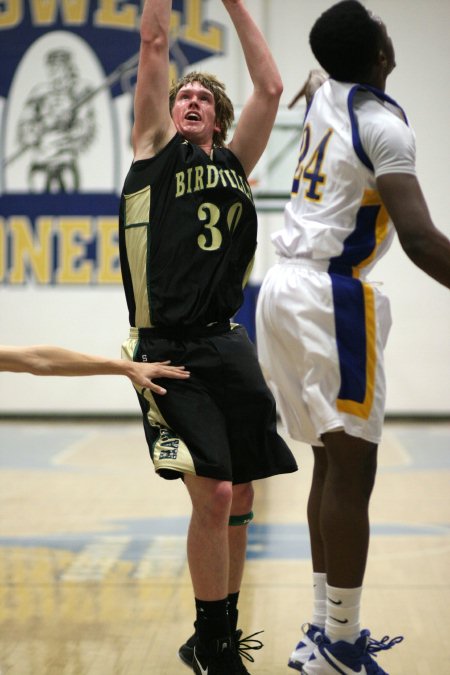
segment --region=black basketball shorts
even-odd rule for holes
[[[297,464],[288,446],[277,432],[275,401],[264,379],[257,357],[256,350],[243,326],[226,324],[201,330],[199,335],[193,333],[170,335],[159,329],[131,329],[130,337],[122,346],[122,357],[140,361],[154,362],[170,360],[172,365],[184,365],[191,374],[188,380],[164,378],[156,381],[168,391],[165,395],[154,394],[150,389],[137,390],[149,451],[156,470],[162,477],[169,479],[182,477],[185,473],[214,479],[231,481],[237,484],[297,470]]]

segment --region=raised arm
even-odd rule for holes
[[[243,50],[249,73],[253,83],[253,91],[243,109],[232,140],[229,145],[240,161],[248,176],[261,156],[267,144],[275,119],[283,87],[282,81],[277,67],[266,42],[262,34],[245,7],[243,0],[222,0],[228,12],[236,30]]]
[[[146,0],[143,9],[140,31],[141,41],[134,105],[134,124],[132,132],[132,141],[135,159],[144,159],[152,156],[165,146],[176,131],[172,121],[169,110],[169,53],[170,21],[172,4],[172,0]]]
[[[397,231],[401,245],[404,250],[413,263],[434,279],[450,289],[450,240],[435,227],[431,219],[427,205],[421,189],[416,177],[411,174],[393,173],[380,176],[377,180],[377,186],[384,204],[390,216]]]
[[[119,359],[112,359],[78,352],[58,347],[46,345],[38,345],[28,347],[0,346],[0,371],[4,371],[20,373],[28,373],[41,376],[81,376],[104,375],[120,375],[128,377],[136,386],[148,388],[159,394],[165,394],[166,390],[151,380],[157,378],[168,378],[185,379],[189,377],[189,372],[182,367],[170,366],[168,362],[140,363]]]

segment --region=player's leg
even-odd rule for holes
[[[377,464],[377,445],[340,431],[326,434],[322,437],[327,455],[327,470],[323,487],[320,511],[320,530],[325,553],[327,580],[329,585],[347,588],[354,588],[362,585],[366,565],[369,542],[369,503],[375,480]]]
[[[250,661],[248,650],[262,648],[262,643],[251,636],[242,640],[242,630],[237,630],[238,614],[238,602],[246,556],[248,525],[253,516],[252,510],[254,490],[250,482],[233,487],[233,495],[228,529],[229,551],[229,574],[227,606],[230,626],[230,632],[236,648],[239,652],[240,642],[245,642],[245,652]],[[179,656],[185,664],[192,667],[194,655],[194,648],[198,640],[197,627],[197,622],[195,622],[195,633],[180,647]],[[246,672],[243,665],[242,673]]]
[[[252,482],[233,486],[233,499],[229,524],[229,541],[230,561],[228,609],[231,633],[242,664],[241,669],[242,674],[248,672],[242,662],[243,657],[251,662],[255,661],[249,653],[250,650],[260,650],[263,646],[262,642],[254,637],[261,631],[259,631],[243,638],[242,629],[238,629],[238,603],[243,576],[247,550],[248,526],[254,516],[252,511],[254,494]]]
[[[326,567],[324,547],[320,525],[320,515],[324,485],[326,479],[328,463],[326,451],[324,447],[313,447],[314,462],[311,486],[307,506],[307,514],[310,538],[313,571],[317,573],[326,573]]]
[[[304,675],[323,675],[342,672],[353,673],[366,672],[384,674],[371,656],[375,651],[388,648],[401,638],[381,644],[369,639],[370,633],[360,629],[360,602],[369,544],[369,503],[376,475],[377,445],[349,435],[342,431],[324,434],[322,438],[327,456],[327,465],[320,503],[319,528],[325,557],[326,573],[326,600],[327,612],[324,637],[318,639],[314,653],[302,668]],[[313,528],[317,526],[317,521],[313,521]]]
[[[289,658],[288,666],[301,672],[302,667],[308,660],[316,646],[316,641],[321,638],[324,633],[326,617],[326,569],[324,548],[320,528],[320,510],[327,467],[327,454],[324,447],[313,447],[314,460],[312,480],[307,507],[307,513],[310,539],[313,573],[313,611],[310,621],[302,625],[301,629],[303,634]]]
[[[229,575],[228,594],[234,594],[239,593],[241,586],[246,556],[247,544],[248,525],[251,521],[253,517],[252,509],[253,505],[254,492],[252,482],[233,486],[233,496],[228,529],[230,561]]]
[[[231,482],[199,477],[186,474],[184,479],[192,502],[192,514],[188,532],[187,549],[188,560],[195,598],[196,610],[196,629],[198,640],[194,647],[193,666],[194,672],[225,672],[225,666],[230,675],[240,672],[240,664],[231,639],[227,608],[228,600],[229,560],[228,527],[233,494]]]
[[[228,524],[232,500],[232,484],[228,481],[222,481],[185,474],[184,481],[189,493],[192,504],[192,514],[188,534],[187,545],[188,561],[195,595],[207,601],[216,600],[227,597],[228,591],[229,558],[228,553]]]

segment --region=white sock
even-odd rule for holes
[[[327,601],[326,599],[327,610],[327,614],[325,626],[325,632],[328,638],[333,642],[341,640],[352,643],[356,642],[360,635],[360,604],[362,587],[354,588],[338,588],[330,586],[327,583],[326,588]]]
[[[313,614],[311,623],[321,628],[324,628],[327,614],[326,603],[326,573],[319,573],[313,572],[313,591],[314,595]]]

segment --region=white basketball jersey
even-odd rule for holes
[[[384,173],[415,173],[415,139],[401,108],[382,92],[366,86],[342,83],[329,79],[318,89],[306,114],[302,137],[299,160],[293,183],[291,198],[285,209],[285,227],[271,237],[280,256],[291,258],[306,258],[329,262],[328,270],[358,276],[365,276],[375,263],[387,250],[392,242],[393,228],[376,188],[376,177]]]

